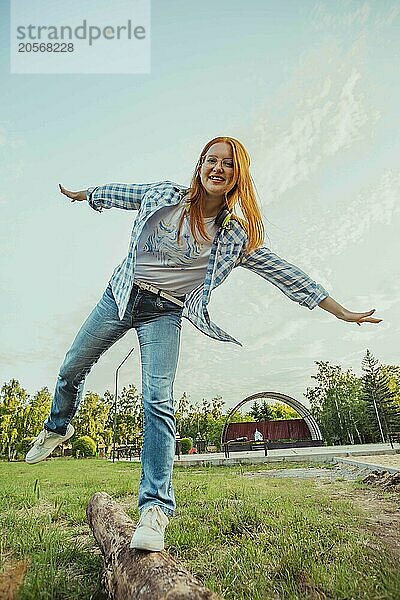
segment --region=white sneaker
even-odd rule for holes
[[[164,550],[164,534],[165,528],[169,521],[168,517],[162,510],[159,505],[152,505],[142,512],[134,533],[130,543],[130,548],[153,551],[159,551]]]
[[[34,441],[32,446],[25,457],[25,461],[30,464],[38,463],[48,457],[58,445],[67,440],[74,434],[74,427],[69,423],[65,436],[43,429],[39,435]]]

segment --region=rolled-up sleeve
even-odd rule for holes
[[[316,306],[325,298],[330,295],[323,286],[317,283],[298,267],[286,261],[271,251],[265,245],[248,254],[244,253],[240,261],[239,265],[256,273],[280,289],[287,297],[303,306],[305,306],[311,310]]]
[[[95,210],[100,212],[104,209],[116,208],[128,210],[138,210],[144,195],[151,189],[157,186],[159,183],[132,184],[116,183],[111,183],[102,186],[90,187],[87,190],[87,200],[90,206]]]

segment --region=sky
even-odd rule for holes
[[[31,395],[46,385],[53,392],[59,367],[81,324],[100,298],[116,265],[125,257],[136,212],[115,209],[98,213],[84,203],[71,203],[58,192],[58,182],[73,190],[113,182],[138,183],[168,179],[188,186],[199,153],[208,140],[220,134],[239,138],[248,151],[270,249],[297,266],[326,288],[332,297],[351,311],[375,309],[383,323],[359,326],[339,320],[318,307],[311,311],[289,300],[284,294],[262,278],[239,267],[212,294],[209,310],[212,320],[243,343],[243,347],[210,339],[183,318],[180,357],[174,388],[175,399],[185,391],[193,402],[221,395],[228,409],[252,394],[272,391],[287,394],[308,405],[303,393],[314,384],[315,361],[328,361],[361,375],[361,362],[367,348],[384,364],[399,364],[398,343],[400,309],[399,278],[399,205],[400,5],[394,0],[357,1],[271,0],[229,0],[193,2],[152,0],[151,7],[151,72],[146,74],[10,74],[9,3],[1,2],[0,115],[0,207],[1,213],[0,384],[16,378]],[[135,350],[120,371],[120,386],[133,384],[140,389],[140,363],[136,333],[133,329],[101,358],[86,379],[85,391],[113,390],[115,370],[133,346]]]

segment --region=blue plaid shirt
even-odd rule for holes
[[[236,266],[241,266],[256,273],[279,288],[288,298],[311,310],[330,294],[296,266],[287,262],[272,252],[264,245],[249,254],[244,251],[248,236],[238,221],[231,219],[227,226],[219,230],[215,237],[212,245],[204,282],[186,296],[182,315],[203,333],[217,340],[231,342],[242,346],[242,344],[211,321],[207,309],[212,290],[219,286]],[[139,211],[132,229],[129,251],[125,259],[115,269],[110,280],[121,320],[124,315],[133,285],[135,266],[135,248],[145,223],[157,210],[163,207],[175,205],[182,201],[187,191],[186,187],[170,181],[162,181],[157,183],[134,184],[113,183],[87,189],[87,200],[92,208],[99,211],[113,207],[123,209]]]

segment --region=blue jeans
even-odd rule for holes
[[[173,403],[173,386],[179,355],[181,324],[183,308],[166,299],[139,288],[134,283],[124,318],[120,321],[117,306],[109,283],[102,297],[80,329],[66,355],[59,372],[50,414],[43,425],[48,430],[64,435],[79,406],[82,396],[85,379],[92,367],[104,352],[120,339],[131,327],[136,329],[140,347],[144,420],[143,441],[141,453],[141,474],[138,496],[138,508],[140,513],[150,505],[158,504],[167,515],[173,515],[176,507],[172,478],[173,463],[175,454],[175,435],[176,427]]]

